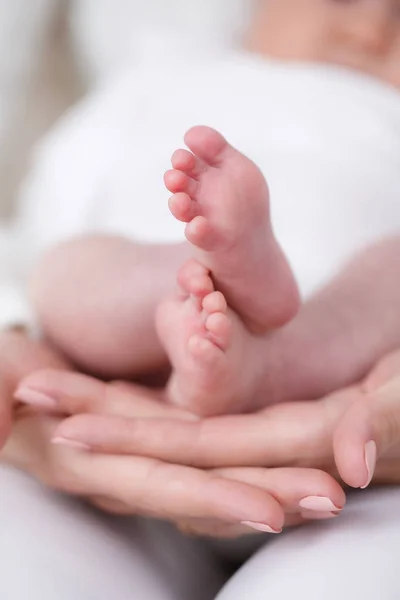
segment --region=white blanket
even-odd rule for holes
[[[172,60],[169,68],[148,67],[132,69],[89,97],[70,113],[48,137],[38,151],[31,175],[27,180],[21,197],[20,228],[29,238],[30,256],[62,238],[85,231],[106,231],[123,233],[141,242],[177,241],[183,239],[182,226],[169,215],[162,175],[168,166],[171,152],[181,145],[184,131],[194,124],[208,124],[221,130],[231,142],[248,155],[260,166],[270,184],[273,215],[276,232],[288,255],[305,294],[309,294],[333,273],[352,252],[377,238],[400,231],[400,97],[397,91],[358,75],[329,67],[293,66],[269,62],[244,55],[230,54],[213,61],[187,64]]]

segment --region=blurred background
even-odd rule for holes
[[[153,0],[145,2],[138,0],[24,0],[0,0],[0,217],[10,217],[20,184],[27,170],[32,150],[36,143],[65,110],[104,79],[128,64],[145,60],[167,60],[169,48],[182,48],[186,52],[217,53],[227,47],[237,44],[246,26],[254,0]]]
[[[0,228],[0,253],[9,261],[18,253],[25,262],[28,245],[40,249],[72,235],[90,231],[113,231],[145,242],[181,240],[182,229],[169,214],[161,177],[173,148],[181,143],[183,132],[198,121],[218,127],[242,151],[256,161],[268,179],[273,199],[273,220],[278,237],[295,268],[314,281],[318,271],[327,276],[327,255],[332,266],[361,244],[394,227],[393,211],[398,205],[400,140],[399,129],[400,47],[400,0],[361,0],[357,2],[329,2],[325,0],[59,0],[0,0],[0,217],[5,223],[19,204],[22,217],[15,220],[25,237],[18,249],[8,249],[19,241],[11,227]],[[150,200],[135,208],[130,200],[142,193]],[[312,261],[318,254],[315,249],[320,247],[324,260],[317,267]],[[301,212],[297,209],[299,189],[303,196]],[[348,246],[343,245],[345,223]],[[311,224],[318,218],[319,229]]]

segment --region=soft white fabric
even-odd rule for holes
[[[218,596],[217,600],[368,600],[397,600],[400,596],[400,582],[398,565],[400,552],[400,488],[383,488],[355,494],[350,500],[343,514],[335,521],[319,522],[287,533],[273,540],[244,565]]]
[[[333,272],[352,251],[380,236],[400,230],[400,105],[398,92],[365,78],[342,70],[324,67],[289,66],[240,55],[230,54],[216,61],[198,61],[193,64],[172,63],[170,68],[135,68],[90,96],[71,112],[43,143],[37,154],[34,168],[22,194],[20,221],[39,249],[60,239],[83,231],[104,230],[124,233],[142,242],[181,241],[183,227],[169,215],[162,174],[168,166],[171,152],[181,145],[184,132],[192,125],[203,123],[219,128],[232,143],[255,160],[267,177],[271,188],[273,217],[277,233],[293,265],[305,293],[309,293]]]
[[[202,542],[183,537],[168,524],[140,519],[109,518],[85,506],[74,499],[64,497],[42,487],[25,475],[5,466],[0,467],[0,597],[8,600],[162,600],[211,600],[226,580],[225,573]]]
[[[223,584],[224,575],[215,558],[208,554],[199,540],[183,539],[167,525],[141,520],[108,518],[90,510],[73,499],[65,498],[41,487],[23,474],[2,465],[0,469],[0,596],[8,600],[107,600],[114,597],[120,600],[211,600]],[[302,600],[375,599],[396,600],[399,596],[398,558],[400,551],[400,488],[362,492],[353,496],[343,514],[335,522],[318,523],[288,532],[279,537],[269,538],[269,543],[234,576],[217,598],[221,600]]]
[[[369,79],[343,70],[325,67],[293,66],[265,61],[249,56],[230,53],[217,60],[172,61],[169,68],[154,66],[136,67],[113,79],[74,108],[46,138],[37,152],[32,171],[22,191],[17,229],[27,242],[14,256],[20,261],[33,260],[42,249],[62,239],[78,233],[100,230],[125,234],[141,242],[175,242],[183,239],[182,228],[169,214],[162,175],[168,165],[171,152],[181,145],[184,132],[194,124],[204,123],[218,128],[239,148],[255,160],[270,182],[274,224],[279,238],[290,259],[305,296],[331,276],[351,252],[381,236],[400,231],[400,105],[398,92]],[[0,312],[7,313],[3,294],[0,298]]]
[[[256,0],[148,0],[67,0],[0,0],[0,157],[19,117],[30,84],[54,29],[55,18],[61,7],[64,9],[71,46],[85,83],[89,90],[105,78],[129,65],[144,62],[165,61],[169,53],[181,52],[186,56],[206,53],[213,57],[224,49],[237,45],[241,39]]]

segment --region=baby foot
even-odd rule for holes
[[[233,311],[229,309],[223,294],[215,289],[209,271],[194,259],[185,264],[178,274],[179,292],[161,303],[157,316],[157,328],[159,336],[171,361],[173,372],[169,382],[168,395],[172,402],[199,414],[208,416],[230,412],[241,412],[256,393],[256,387],[261,378],[265,366],[261,359],[260,344],[263,338],[253,336]]]
[[[293,317],[299,306],[298,290],[287,262],[274,236],[270,220],[268,187],[262,174],[251,161],[228,144],[220,134],[208,127],[195,127],[186,134],[185,142],[191,151],[179,150],[172,157],[173,170],[168,171],[165,176],[166,187],[174,194],[170,200],[170,210],[176,218],[187,223],[186,238],[195,247],[194,256],[211,271],[215,287],[224,294],[229,304],[253,331],[263,331],[283,325]]]

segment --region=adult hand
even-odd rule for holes
[[[253,415],[219,417],[200,421],[182,421],[162,418],[143,419],[132,414],[109,417],[99,414],[77,414],[60,425],[56,433],[57,438],[83,443],[95,452],[126,453],[151,457],[171,462],[205,468],[236,467],[283,467],[289,465],[294,467],[323,469],[335,476],[339,474],[346,483],[354,487],[366,487],[374,473],[373,483],[400,483],[400,351],[383,358],[362,384],[332,394],[317,402],[275,405]],[[73,389],[70,394],[63,392],[64,383],[57,374],[49,375],[39,373],[28,379],[27,383],[48,386],[52,379],[58,380],[58,406],[66,405],[70,413],[96,412],[95,404],[77,399]],[[375,444],[380,459],[375,466]]]
[[[334,447],[336,463],[343,480],[354,487],[366,487],[370,482],[396,484],[400,483],[400,350],[384,357],[361,386],[361,395],[345,414],[335,432],[334,439]]]
[[[13,392],[17,384],[20,379],[37,370],[45,367],[66,368],[67,364],[51,347],[43,343],[31,340],[25,335],[23,331],[13,330],[0,333],[0,449],[4,444],[11,430],[13,406],[15,403],[13,399]]]
[[[122,456],[86,452],[86,446],[81,442],[51,444],[63,424],[43,414],[37,414],[35,418],[19,420],[18,428],[25,445],[20,449],[18,466],[27,469],[45,482],[67,492],[94,498],[104,508],[114,510],[116,501],[124,512],[167,518],[182,525],[187,530],[217,535],[238,535],[256,530],[279,532],[283,526],[297,522],[302,518],[332,518],[345,504],[345,495],[339,484],[326,473],[313,469],[300,469],[226,468],[206,470],[176,464],[144,455],[126,454]],[[108,428],[108,421],[122,425],[134,421],[137,416],[147,424],[162,422],[200,423],[193,415],[158,401],[156,393],[142,391],[139,387],[107,384],[83,375],[47,371],[36,374],[25,380],[16,395],[20,399],[39,408],[63,413],[90,412]],[[37,438],[27,445],[29,437],[35,429],[38,433]]]

